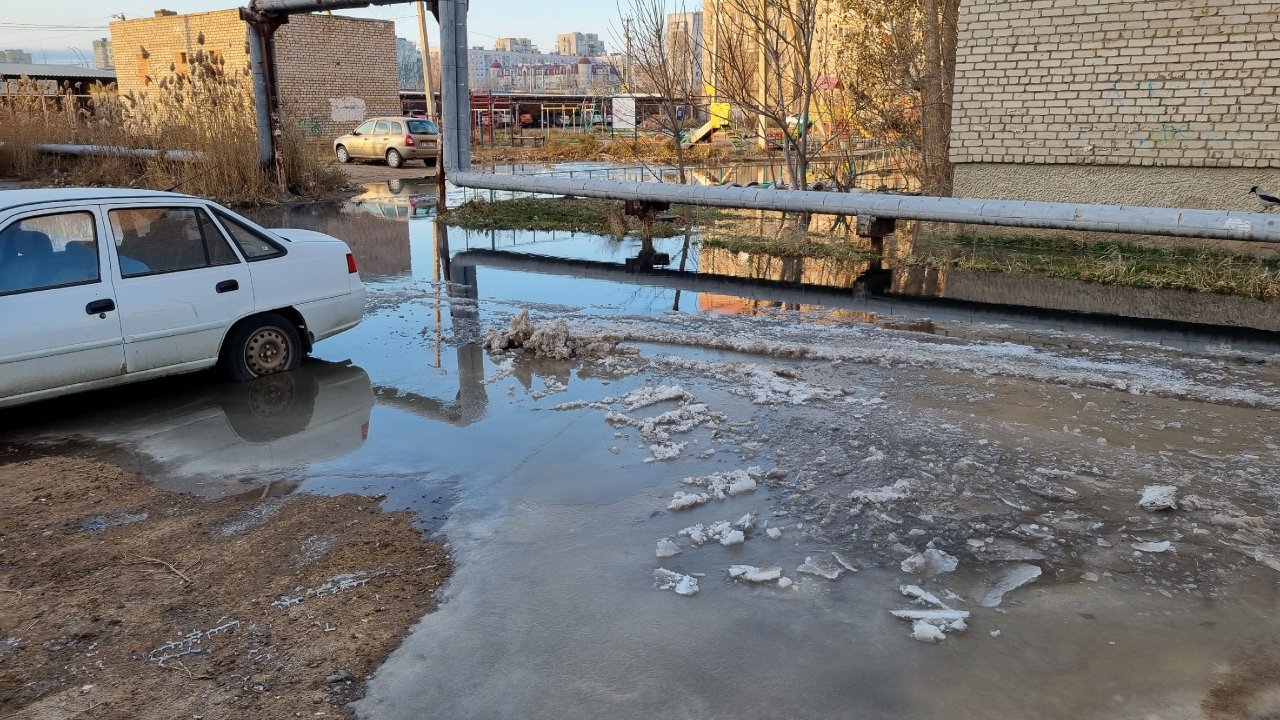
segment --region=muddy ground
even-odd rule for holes
[[[48,720],[67,718],[263,718],[348,716],[347,702],[363,694],[364,680],[399,643],[411,625],[435,607],[434,593],[451,573],[450,561],[440,544],[424,541],[406,513],[382,513],[376,499],[352,495],[329,497],[306,495],[265,498],[259,492],[211,502],[157,489],[145,480],[114,466],[71,457],[49,457],[0,465],[6,501],[0,508],[0,716]]]

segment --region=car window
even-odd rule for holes
[[[370,120],[363,123],[355,130],[355,134],[365,135],[373,133],[374,128],[374,120]]]
[[[145,207],[109,211],[110,224],[120,264],[121,276],[126,278],[188,270],[239,262],[234,253],[203,210],[195,208]]]
[[[374,134],[381,135],[386,135],[389,131],[389,123],[386,121],[378,121],[375,128]]]
[[[400,135],[404,134],[403,126],[397,122],[391,122],[389,125],[389,132],[394,135]]]
[[[267,259],[280,256],[285,254],[284,249],[266,236],[225,213],[217,212],[217,216],[245,256],[250,261]]]
[[[96,282],[100,280],[98,245],[93,214],[86,212],[68,212],[29,217],[13,222],[0,231],[0,295]]]
[[[411,120],[407,122],[410,134],[427,134],[434,135],[439,133],[438,129],[434,123],[428,120]]]

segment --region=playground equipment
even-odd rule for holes
[[[699,142],[709,141],[715,132],[730,125],[731,104],[722,102],[711,102],[710,107],[710,116],[708,122],[690,133],[682,140],[686,149]]]

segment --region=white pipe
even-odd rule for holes
[[[661,202],[676,204],[852,216],[864,215],[878,218],[1028,228],[1170,236],[1260,242],[1280,242],[1280,216],[1263,213],[1131,206],[913,196],[872,193],[849,193],[630,182],[463,172],[454,172],[449,178],[456,186],[504,191]]]
[[[161,158],[187,162],[199,159],[204,155],[198,151],[174,150],[164,150],[148,148],[137,148],[113,146],[65,144],[39,144],[35,147],[40,153],[52,155],[72,155],[76,156],[95,155],[119,155],[142,158]]]

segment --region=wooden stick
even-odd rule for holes
[[[191,583],[190,578],[171,564],[160,559],[140,556],[137,562],[125,563],[130,565],[141,564],[159,564],[164,566],[182,579],[186,583]]]

